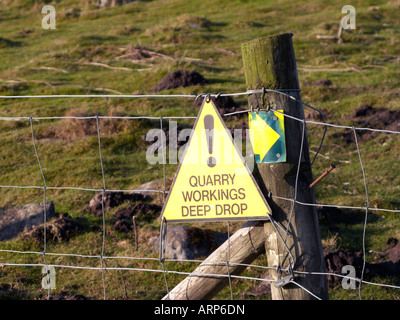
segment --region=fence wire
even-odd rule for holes
[[[162,137],[161,148],[163,159],[163,190],[138,190],[110,189],[106,187],[106,181],[103,162],[101,136],[100,132],[99,119],[150,120],[159,120],[161,130],[163,130],[163,119],[183,120],[197,118],[192,116],[97,116],[57,116],[35,117],[28,116],[14,117],[0,117],[0,121],[29,121],[35,155],[44,185],[21,186],[17,185],[0,185],[0,189],[38,189],[43,191],[43,203],[44,209],[43,220],[44,230],[43,251],[25,251],[5,249],[0,249],[4,253],[42,256],[44,263],[19,263],[1,262],[0,266],[21,267],[44,267],[48,276],[49,267],[101,271],[103,290],[103,298],[107,299],[105,270],[134,271],[157,273],[162,273],[164,277],[166,292],[169,298],[170,292],[168,287],[167,274],[174,274],[190,276],[228,278],[230,296],[233,300],[232,279],[250,280],[274,284],[279,280],[230,274],[230,266],[239,266],[249,268],[254,268],[265,271],[270,270],[281,271],[281,266],[274,267],[232,262],[230,250],[230,225],[228,221],[228,245],[226,261],[215,261],[195,259],[171,259],[165,258],[165,240],[166,226],[161,220],[160,239],[160,258],[124,256],[109,256],[105,254],[106,227],[105,208],[105,193],[120,192],[128,193],[135,192],[145,192],[162,194],[164,204],[168,191],[166,185],[166,167],[165,150],[166,142]],[[291,95],[290,92],[300,92],[299,89],[272,90],[263,88],[261,89],[235,93],[207,93],[184,95],[59,95],[0,96],[1,99],[87,98],[189,98],[197,100],[203,98],[236,97],[256,94],[275,93],[280,94],[319,113],[323,122],[302,119],[274,110],[273,111],[286,117],[302,123],[302,136],[296,175],[294,194],[292,198],[283,197],[279,195],[268,194],[268,198],[288,201],[292,204],[286,229],[269,215],[270,221],[283,244],[290,257],[289,269],[294,267],[294,258],[286,242],[288,237],[292,237],[288,230],[293,214],[295,205],[344,209],[365,210],[362,239],[362,246],[363,264],[360,278],[330,272],[300,271],[292,268],[293,274],[318,276],[333,276],[355,281],[359,283],[358,292],[361,300],[361,284],[365,284],[389,288],[400,289],[400,286],[369,282],[363,279],[366,265],[366,231],[369,211],[378,211],[396,213],[400,213],[400,209],[378,208],[370,207],[368,188],[362,157],[357,136],[357,131],[366,131],[390,134],[400,134],[400,131],[340,125],[327,123],[324,114],[318,109]],[[355,206],[307,203],[296,200],[301,160],[306,132],[306,124],[312,124],[324,127],[324,131],[319,146],[311,164],[313,164],[321,149],[323,144],[327,128],[331,127],[351,130],[354,136],[356,146],[362,174],[365,193],[366,206]],[[101,168],[103,188],[92,188],[68,186],[48,186],[36,146],[33,120],[60,120],[63,119],[96,120],[96,128],[98,143],[99,160]],[[100,255],[92,255],[72,253],[63,253],[47,252],[46,231],[47,216],[46,211],[46,194],[48,190],[70,190],[101,193],[102,242]],[[166,269],[165,262],[185,263],[186,262],[211,265],[225,265],[227,269],[227,274],[221,274],[186,272]],[[99,267],[47,263],[46,256],[69,257],[99,260]],[[107,267],[105,262],[108,260],[152,261],[160,263],[160,269],[148,268],[120,267]],[[294,278],[289,281],[317,299],[322,300],[309,289],[299,284]],[[223,114],[224,117],[244,114],[254,111],[253,108],[246,110],[241,110]],[[48,300],[51,294],[49,286],[47,294]],[[273,109],[260,109],[256,111],[268,111]],[[283,231],[284,237],[280,234],[278,227]]]

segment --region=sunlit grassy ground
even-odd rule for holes
[[[198,71],[210,82],[206,85],[169,90],[162,93],[240,92],[246,90],[240,50],[240,43],[264,36],[287,32],[292,33],[303,100],[325,111],[329,123],[353,126],[355,122],[349,116],[354,109],[366,104],[399,111],[399,46],[400,42],[398,14],[400,7],[399,1],[355,1],[357,29],[342,31],[343,44],[330,40],[317,40],[317,35],[337,35],[343,4],[321,1],[196,1],[159,0],[134,2],[120,7],[97,9],[91,1],[53,1],[57,14],[57,30],[42,30],[41,1],[3,0],[0,6],[0,95],[148,93],[168,72],[181,68]],[[48,186],[70,186],[86,188],[103,188],[95,119],[89,120],[47,120],[33,121],[37,148]],[[198,112],[191,99],[57,99],[0,100],[0,117],[26,117],[79,115],[166,116],[195,116]],[[159,120],[117,120],[111,123],[100,122],[103,160],[107,189],[133,189],[146,182],[164,177],[162,165],[148,165],[145,157],[147,145],[142,138],[150,128],[159,128]],[[320,175],[332,162],[338,167],[316,187],[317,202],[325,204],[362,206],[366,204],[364,185],[356,144],[346,143],[341,135],[345,129],[329,128],[323,148],[313,167],[314,176]],[[398,135],[382,134],[372,139],[359,142],[367,179],[370,205],[379,208],[399,209],[400,189],[399,159],[400,147]],[[41,186],[43,182],[34,151],[29,119],[15,121],[0,121],[0,185]],[[166,290],[162,273],[108,270],[105,274],[107,299],[158,299],[165,295]],[[111,227],[112,210],[106,213],[106,231],[105,254],[111,256],[159,257],[146,246],[148,238],[159,233],[159,224],[157,220],[139,228],[139,250],[135,252],[132,234],[121,234]],[[95,299],[104,298],[101,271],[59,268],[57,272],[57,287],[54,293],[62,291]],[[48,293],[41,288],[41,270],[37,267],[6,267],[0,270],[0,284],[12,289],[13,295],[22,298],[41,298]],[[48,243],[48,252],[100,255],[102,245],[102,219],[86,214],[87,231],[74,237],[67,243]],[[399,215],[376,211],[370,213],[366,241],[366,250],[383,251],[387,237],[400,237]],[[48,190],[46,201],[54,201],[57,214],[68,213],[74,217],[80,217],[82,208],[93,196],[94,192]],[[338,226],[341,231],[335,236],[322,222],[321,231],[324,243],[333,243],[337,247],[361,251],[363,222],[362,218],[358,224]],[[0,195],[0,208],[43,201],[41,190],[2,188]],[[399,299],[399,291],[363,285],[362,295],[364,299]],[[17,263],[44,263],[41,255],[1,253],[0,262]],[[49,257],[47,263],[100,267],[99,259],[55,257]],[[40,251],[43,246],[20,238],[1,243],[1,249]],[[233,280],[234,299],[252,299],[248,293],[257,283],[253,281]],[[323,128],[310,123],[307,127],[312,157],[318,148]],[[330,290],[330,299],[358,299],[358,291],[343,290],[340,286]],[[118,259],[119,266],[161,269],[160,263]],[[161,54],[152,59],[133,59],[126,56],[139,46]],[[194,263],[178,264],[167,263],[166,268],[189,272],[196,268]],[[226,232],[226,223],[195,225]],[[330,87],[310,85],[312,81],[327,78],[333,82]],[[169,289],[183,279],[181,275],[168,275]],[[251,269],[244,273],[249,276],[263,276],[263,270]],[[166,175],[172,178],[177,165],[166,165]],[[226,119],[228,127],[247,120],[245,115],[239,120]],[[228,287],[216,297],[223,300],[231,297]],[[80,14],[67,15],[70,8],[80,8]],[[239,98],[234,100],[239,106],[246,107],[247,101]],[[267,265],[266,258],[260,257],[254,264]],[[375,279],[376,282],[395,283],[394,279]],[[116,260],[106,260],[107,266],[118,266]],[[178,122],[190,127],[194,121]],[[156,196],[154,202],[161,204],[162,199]],[[232,232],[241,224],[234,224]]]

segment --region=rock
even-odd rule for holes
[[[156,92],[175,88],[192,86],[197,85],[203,85],[209,82],[200,74],[200,73],[194,70],[192,71],[182,70],[180,69],[173,72],[167,74],[157,85],[153,87],[153,92]]]
[[[203,229],[185,226],[172,225],[167,227],[166,244],[165,257],[171,259],[179,259],[188,260],[208,256],[223,243],[227,240],[227,234]],[[159,236],[150,239],[149,242],[150,247],[152,247],[154,251],[159,251],[160,240]]]
[[[151,194],[154,194],[150,191],[147,190],[160,190],[160,186],[162,185],[163,181],[162,179],[158,179],[158,180],[151,181],[141,185],[135,189],[138,191],[134,191],[129,194],[138,194],[142,195],[147,199],[148,197],[150,201],[152,199]]]
[[[397,244],[391,248],[386,251],[387,259],[389,261],[396,264],[400,264],[400,243],[397,242]]]
[[[12,238],[16,236],[25,229],[28,229],[40,224],[43,224],[44,218],[44,209],[43,202],[39,204],[30,204],[20,207],[15,207],[8,209],[0,209],[0,241],[7,240]],[[46,214],[47,220],[55,216],[55,210],[53,202],[46,202]]]

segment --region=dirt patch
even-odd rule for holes
[[[399,243],[399,240],[395,238],[391,237],[387,239],[386,245],[391,248],[395,246]]]
[[[68,19],[72,19],[79,18],[81,14],[81,10],[80,8],[74,7],[75,8],[70,8],[65,10],[64,13],[63,18]]]
[[[305,120],[319,122],[323,122],[324,119],[322,115],[318,112],[309,108],[304,108],[304,110]],[[329,112],[325,110],[321,110],[325,118],[325,121],[329,118],[330,114]]]
[[[17,41],[10,40],[5,38],[1,38],[0,36],[0,48],[2,48],[17,47],[21,46],[21,42]]]
[[[95,6],[97,6],[101,8],[106,7],[112,7],[119,6],[136,1],[134,0],[100,0],[102,1],[98,1]]]
[[[387,246],[391,247],[386,251],[385,256],[387,261],[389,261],[393,263],[400,263],[400,244],[397,239],[392,238],[390,239],[394,239],[395,245],[392,244]]]
[[[188,14],[184,14],[180,16],[179,16],[174,19],[174,27],[180,28],[199,29],[205,28],[206,29],[210,28],[212,24],[211,21],[204,17]]]
[[[133,202],[138,201],[142,201],[149,200],[151,197],[138,193],[126,194],[122,192],[105,192],[104,195],[104,210],[109,210],[119,206],[126,202],[131,201]],[[87,206],[82,209],[82,212],[87,212],[95,214],[97,216],[102,216],[103,208],[102,201],[103,203],[103,193],[101,192],[93,197]]]
[[[376,263],[372,263],[366,262],[363,277],[365,279],[370,279],[376,276],[384,276],[396,277],[398,278],[400,270],[400,244],[398,243],[389,247],[385,252],[377,253],[375,257]],[[343,266],[350,265],[354,267],[356,272],[356,277],[360,278],[363,266],[363,258],[361,252],[353,252],[343,249],[336,249],[332,250],[328,249],[324,249],[323,252],[327,272],[340,275],[346,275],[341,273]],[[329,285],[334,285],[341,282],[343,278],[332,275],[328,275],[328,281]]]
[[[157,56],[157,52],[149,50],[148,48],[141,46],[128,46],[126,50],[127,54],[123,56],[125,59],[128,58],[135,60],[147,60],[155,56]]]
[[[0,300],[18,300],[22,299],[27,296],[26,295],[26,291],[18,289],[18,284],[14,285],[15,284],[0,284]],[[19,279],[17,279],[17,282],[20,282]]]
[[[68,241],[71,237],[77,233],[81,232],[85,229],[83,225],[79,219],[73,219],[69,214],[65,213],[60,217],[54,220],[53,222],[46,224],[46,241]],[[44,230],[43,226],[36,226],[28,230],[25,236],[26,239],[33,239],[37,243],[42,243],[44,239]]]
[[[180,69],[167,74],[157,85],[152,88],[153,92],[156,92],[171,89],[199,85],[203,85],[209,83],[200,73],[194,70],[190,71]]]
[[[212,252],[213,251],[219,247],[219,243],[216,240],[214,231],[197,228],[188,228],[186,231],[187,238],[190,240],[190,245],[196,246],[198,247],[202,246],[204,242],[209,244],[208,250]],[[187,244],[186,248],[188,249],[189,248],[189,244]]]
[[[131,45],[126,46],[128,47],[120,48],[123,54],[115,58],[118,60],[124,60],[129,61],[133,63],[136,63],[142,66],[152,66],[165,60],[170,60],[174,59],[170,56],[158,51],[155,51],[150,48],[145,47],[140,45],[135,46]],[[125,26],[125,29],[122,29],[122,27],[117,27],[116,31],[118,31],[118,36],[125,33],[139,31],[135,28]]]
[[[161,210],[161,206],[144,202],[138,202],[133,205],[126,208],[119,209],[113,214],[115,222],[114,223],[114,228],[121,232],[130,232],[133,228],[133,216],[135,216],[135,220],[138,227],[139,226],[149,222],[159,216]]]
[[[400,131],[400,110],[390,110],[383,108],[374,108],[369,105],[364,105],[354,110],[350,115],[350,117],[353,121],[357,127],[396,131]],[[357,130],[357,139],[363,141],[367,141],[377,136],[380,133],[364,130]],[[342,135],[347,143],[354,143],[355,141],[354,134],[352,130],[348,130]]]
[[[374,255],[374,260],[378,263],[370,264],[369,269],[374,273],[385,276],[386,275],[392,276],[394,277],[398,277],[400,273],[400,244],[397,238],[389,238],[386,243],[387,249],[383,252],[376,252]]]
[[[247,293],[244,295],[260,298],[270,298],[272,293],[271,290],[271,283],[269,282],[264,281],[260,281],[258,285],[257,285]],[[271,279],[269,272],[268,272],[261,277],[263,279]]]
[[[152,38],[156,42],[159,40],[172,42],[173,43],[186,43],[191,42],[194,40],[198,41],[198,36],[201,39],[208,39],[207,35],[197,34],[193,38],[193,31],[201,30],[205,31],[209,30],[213,23],[209,20],[207,18],[195,15],[188,14],[184,14],[179,16],[175,16],[164,23],[158,24],[153,25],[145,31],[144,35]]]
[[[327,87],[332,85],[332,81],[329,79],[317,79],[319,80],[312,81],[308,81],[303,83],[304,85],[319,86],[323,86]]]
[[[72,295],[62,291],[62,292],[52,295],[49,296],[49,300],[89,300],[88,298],[82,295]],[[47,300],[47,296],[44,296],[42,300]]]
[[[348,250],[340,249],[330,250],[325,248],[323,251],[326,268],[326,272],[336,274],[345,275],[341,273],[342,269],[345,265],[349,265],[353,266],[356,270],[356,276],[359,277],[360,275],[358,271],[362,270],[363,261],[362,256],[360,251],[355,253]],[[329,285],[333,285],[342,281],[342,277],[336,277],[332,275],[327,275]]]

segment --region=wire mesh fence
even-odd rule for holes
[[[41,183],[24,185],[14,184],[0,185],[1,190],[34,190],[39,191],[43,206],[43,235],[42,250],[35,251],[8,249],[1,248],[0,252],[3,256],[0,264],[3,268],[16,267],[44,268],[46,276],[50,277],[52,268],[94,271],[100,273],[103,290],[103,298],[107,299],[107,271],[119,271],[125,284],[124,272],[141,272],[158,274],[162,276],[166,296],[169,296],[171,288],[167,278],[172,275],[222,277],[228,279],[230,296],[233,300],[233,279],[274,284],[280,280],[275,280],[253,276],[235,275],[230,273],[230,267],[238,265],[230,260],[230,246],[228,244],[227,261],[207,261],[207,263],[222,264],[226,265],[227,274],[197,274],[192,271],[187,271],[176,268],[176,264],[189,263],[197,266],[205,261],[201,259],[175,259],[165,258],[162,248],[165,240],[163,224],[160,230],[160,257],[140,257],[133,255],[112,256],[107,254],[107,246],[106,213],[105,198],[108,193],[125,193],[144,192],[158,194],[162,197],[163,205],[169,191],[167,187],[166,152],[166,141],[161,141],[160,151],[163,158],[161,164],[162,188],[145,190],[117,188],[110,188],[105,173],[104,156],[102,150],[104,138],[101,134],[101,121],[114,120],[133,121],[150,120],[158,123],[159,129],[163,131],[163,120],[186,120],[193,121],[197,117],[189,116],[105,116],[97,115],[91,116],[0,117],[0,122],[9,121],[26,122],[29,128],[31,144],[34,152],[35,166],[30,159],[30,166],[40,174]],[[297,118],[281,112],[281,115],[302,123],[302,141],[300,151],[301,156],[304,145],[304,139],[307,125],[314,125],[323,128],[323,133],[311,164],[313,164],[322,148],[327,128],[350,130],[354,139],[355,150],[359,163],[364,192],[362,205],[341,205],[317,203],[305,203],[296,199],[301,162],[299,155],[295,185],[295,191],[292,198],[288,198],[268,193],[269,198],[287,201],[291,203],[292,209],[288,221],[291,221],[295,205],[358,210],[362,210],[364,214],[362,233],[362,251],[363,263],[360,277],[352,277],[330,272],[323,273],[310,271],[306,272],[293,269],[293,275],[333,276],[340,277],[358,282],[359,298],[361,299],[361,284],[400,289],[400,286],[369,282],[364,279],[364,275],[366,263],[366,244],[368,217],[369,212],[400,213],[400,209],[386,208],[371,206],[364,162],[357,133],[364,131],[390,135],[398,135],[399,131],[340,125],[326,122],[323,113],[318,109],[291,96],[289,92],[298,90],[270,90],[264,89],[228,94],[172,95],[57,95],[35,96],[1,96],[0,99],[108,98],[156,98],[163,99],[174,98],[203,99],[211,97],[216,98],[227,96],[236,97],[256,94],[277,93],[302,104],[321,114],[322,122]],[[43,164],[43,156],[38,148],[35,127],[37,121],[68,120],[91,121],[94,125],[94,132],[97,137],[97,152],[100,180],[96,180],[101,186],[78,186],[54,185],[54,174],[49,178]],[[46,235],[49,218],[46,210],[49,197],[49,193],[67,191],[77,193],[101,193],[101,205],[99,243],[100,249],[97,253],[85,254],[77,252],[52,252],[48,250],[47,235]],[[270,221],[284,243],[289,234],[289,226],[283,227],[270,216]],[[252,112],[266,111],[267,109],[254,110],[252,108],[223,114],[222,117],[239,116]],[[12,257],[17,255],[34,256],[29,263],[14,262]],[[253,264],[240,264],[244,267],[264,271],[277,268]],[[302,286],[293,278],[289,281],[304,290],[315,298],[320,299],[310,289]],[[48,299],[51,295],[52,286],[46,286]],[[230,222],[227,226],[227,239],[230,240]],[[131,266],[120,266],[121,261],[132,263]],[[58,258],[65,258],[70,260],[70,264],[65,263]],[[290,250],[286,247],[289,255]]]

